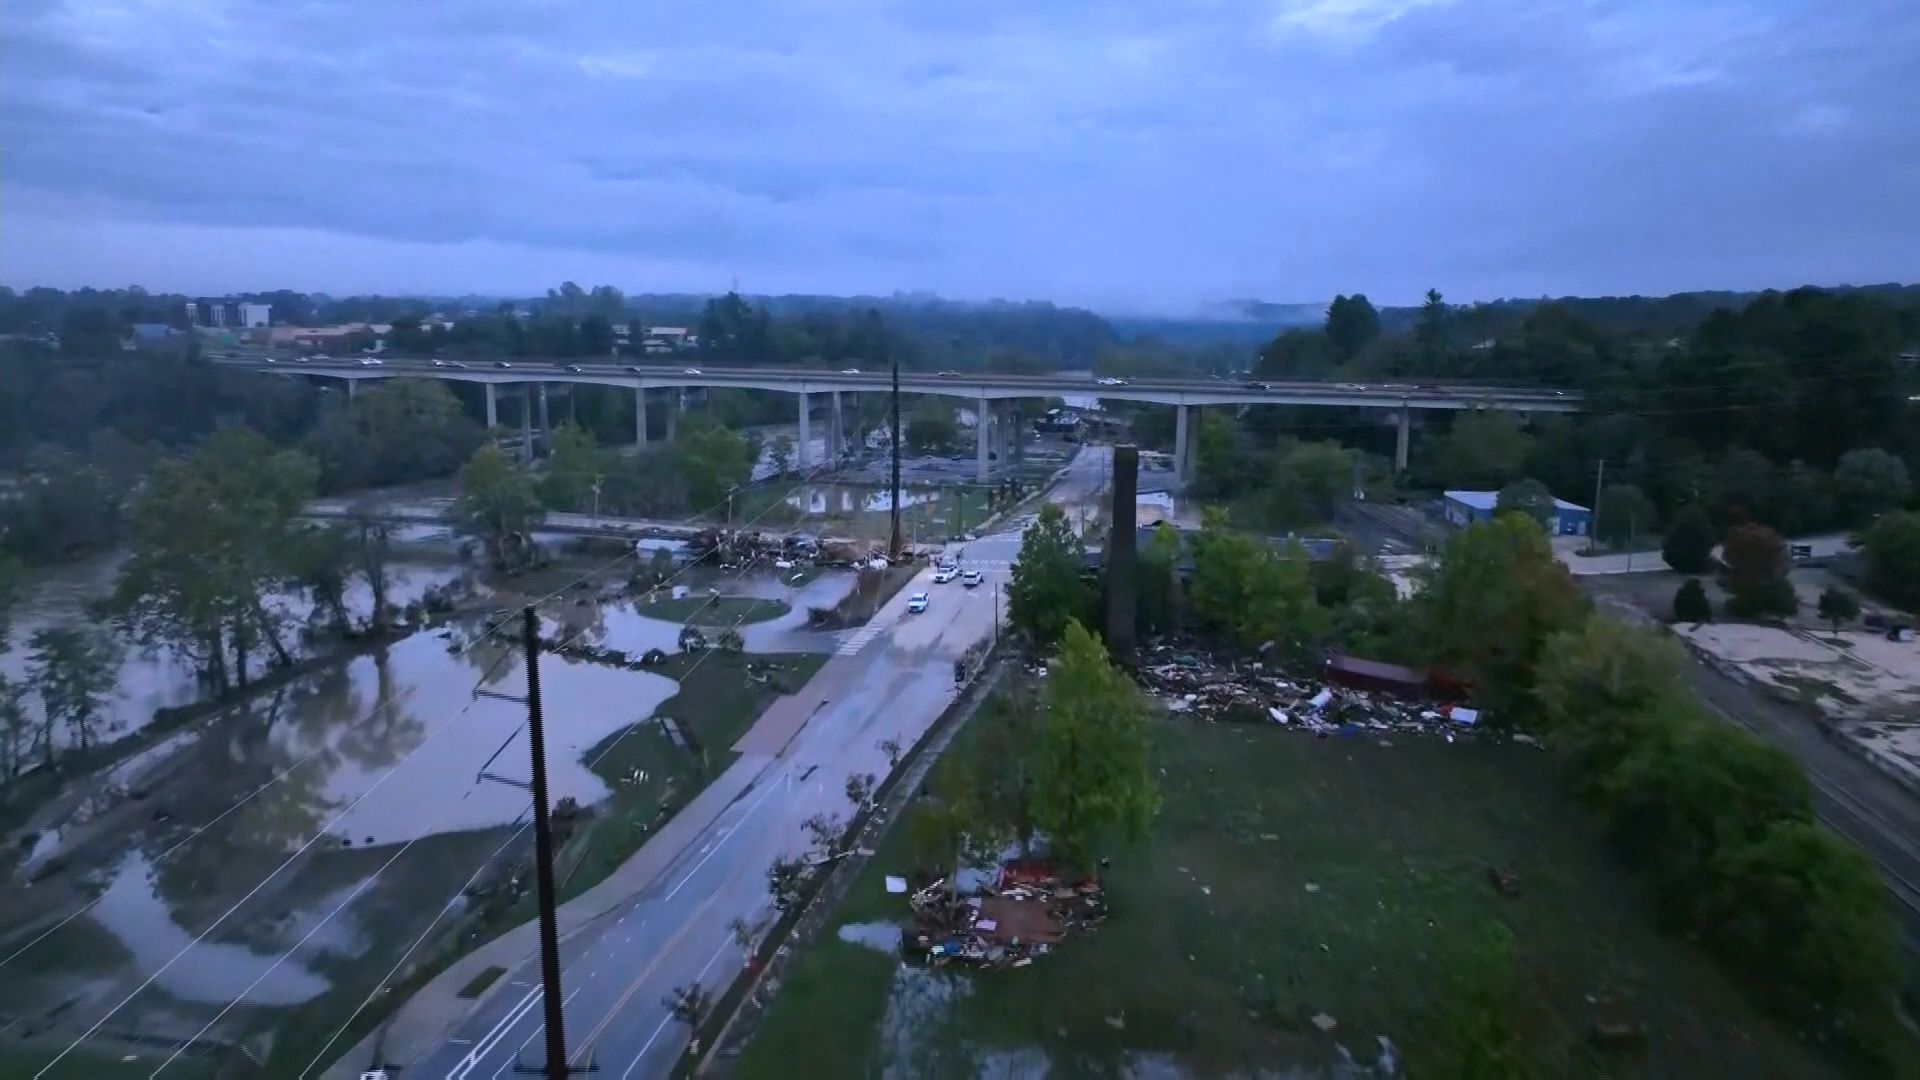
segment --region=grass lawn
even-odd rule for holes
[[[580,833],[568,841],[557,860],[562,903],[599,882],[644,843],[646,838],[736,759],[731,747],[779,695],[799,689],[829,658],[822,654],[736,654],[713,649],[705,654],[676,654],[649,671],[681,681],[679,691],[656,708],[654,717],[671,717],[688,741],[688,747],[677,746],[654,718],[613,733],[583,756],[614,793],[599,805]],[[773,666],[773,684],[756,681],[747,670],[748,664]]]
[[[1174,1065],[1200,1075],[1255,1075],[1296,1067],[1325,1070],[1337,1060],[1336,1041],[1361,1062],[1374,1060],[1385,1035],[1412,1070],[1457,958],[1496,923],[1507,927],[1524,1009],[1517,1020],[1535,1038],[1540,1076],[1826,1076],[1835,1070],[1759,1012],[1699,949],[1656,933],[1632,879],[1602,850],[1586,812],[1561,792],[1551,757],[1526,746],[1318,740],[1283,730],[1165,721],[1156,738],[1165,807],[1146,843],[1117,853],[1107,878],[1113,915],[1101,929],[1024,968],[990,972],[928,971],[833,935],[840,924],[905,919],[902,899],[885,895],[881,876],[911,868],[903,827],[892,830],[824,934],[798,957],[739,1068],[745,1077],[935,1075],[1056,1070],[1058,1076]],[[1629,1020],[1646,1033],[1639,1049],[1609,1054],[1590,1048],[1589,1031],[1600,1016]],[[1520,896],[1506,899],[1489,884],[1489,866],[1518,874]],[[1321,1012],[1338,1023],[1328,1034],[1310,1023]]]
[[[724,595],[716,597],[692,593],[680,598],[662,597],[651,602],[635,600],[635,612],[660,620],[685,623],[690,621],[696,625],[726,627],[767,621],[785,615],[791,607],[782,600]]]

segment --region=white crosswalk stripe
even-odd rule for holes
[[[842,641],[835,651],[836,656],[849,657],[858,653],[881,632],[882,627],[871,623],[855,631]]]

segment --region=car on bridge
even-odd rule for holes
[[[505,369],[511,368],[512,366],[509,362],[502,360],[497,360],[495,363],[496,368]]]
[[[1097,380],[1098,385],[1107,386],[1123,386],[1127,385],[1127,381],[1123,379],[1115,377],[1104,377]]]

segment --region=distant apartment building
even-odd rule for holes
[[[271,325],[271,305],[227,300],[200,300],[186,302],[185,309],[188,323],[195,326],[228,329],[266,328]]]

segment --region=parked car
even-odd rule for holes
[[[933,579],[934,584],[945,584],[953,581],[958,572],[952,567],[944,565],[936,568]]]
[[[983,583],[984,578],[980,570],[970,569],[963,573],[961,580],[963,587],[971,589],[977,587]]]
[[[929,604],[929,597],[927,593],[921,592],[910,596],[907,607],[908,614],[920,614],[927,611]]]

